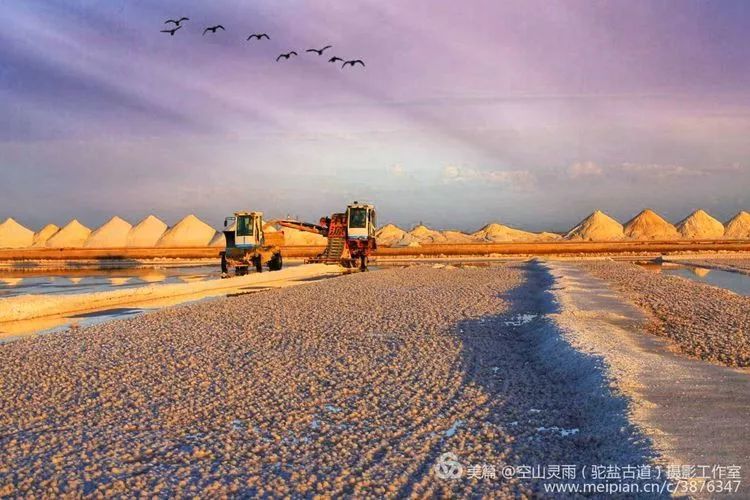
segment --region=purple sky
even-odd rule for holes
[[[456,2],[429,0],[375,1],[263,1],[132,0],[0,1],[0,220],[9,215],[32,227],[76,217],[93,228],[115,213],[133,222],[151,212],[171,223],[191,211],[216,226],[235,209],[263,210],[270,216],[293,214],[311,220],[341,209],[353,199],[375,202],[381,221],[409,225],[421,220],[437,227],[471,230],[492,219],[531,229],[564,230],[597,207],[624,221],[648,205],[675,221],[701,206],[722,220],[750,205],[750,1],[609,1],[495,0]],[[326,54],[363,59],[368,66],[343,69],[303,49],[333,44]],[[173,37],[160,33],[165,19],[185,15],[192,19]],[[220,22],[228,31],[201,37],[203,27]],[[295,49],[300,57],[276,64],[275,55]],[[252,32],[267,32],[272,40],[245,42]]]

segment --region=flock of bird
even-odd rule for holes
[[[174,28],[161,30],[162,33],[166,33],[172,36],[183,27],[183,22],[191,20],[187,17],[181,17],[178,19],[168,19],[163,24],[173,24]],[[342,69],[348,65],[353,67],[358,64],[365,66],[365,63],[360,59],[346,60],[337,56],[333,56],[327,61],[330,63],[342,62]],[[203,37],[208,33],[216,34],[218,30],[227,31],[222,24],[206,27],[203,31]],[[263,39],[270,40],[269,34],[264,33],[253,33],[247,37],[246,41],[255,40],[260,41]],[[306,50],[307,53],[314,53],[321,57],[324,52],[332,47],[332,45],[327,45],[319,49],[311,48]],[[298,56],[297,52],[293,50],[292,51],[278,55],[276,59],[277,62],[283,59],[287,60],[294,56]]]

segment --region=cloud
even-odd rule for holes
[[[738,163],[717,167],[691,167],[675,164],[645,163],[626,162],[617,164],[601,165],[593,161],[585,161],[572,164],[565,170],[565,176],[573,180],[583,178],[601,177],[606,176],[613,179],[618,178],[632,179],[641,182],[646,182],[650,180],[688,178],[720,174],[736,174],[742,170]]]
[[[603,173],[603,169],[598,165],[590,160],[585,162],[577,162],[568,167],[567,174],[572,179],[591,176],[601,176]]]
[[[627,174],[633,175],[640,178],[667,178],[706,175],[701,169],[693,169],[678,165],[650,164],[623,163],[620,167],[621,171]]]
[[[528,170],[482,170],[449,165],[443,168],[442,179],[444,183],[481,183],[502,184],[517,189],[527,189],[533,186],[536,180],[534,174]]]

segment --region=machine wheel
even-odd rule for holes
[[[256,271],[256,272],[261,273],[263,272],[262,262],[260,257],[257,257],[253,259],[253,263],[255,267]]]
[[[277,271],[282,269],[283,263],[283,259],[281,253],[275,253],[269,262],[268,265],[270,271]]]
[[[248,267],[246,266],[236,266],[235,269],[235,275],[238,276],[242,276],[246,275],[248,271]]]
[[[220,254],[221,260],[221,267],[222,277],[228,275],[228,266],[225,252],[221,252]]]
[[[366,271],[367,269],[367,259],[366,255],[361,255],[360,258],[360,271]]]

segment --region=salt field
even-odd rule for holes
[[[750,0],[534,0],[293,2],[220,0],[105,1],[0,1],[0,450],[0,499],[200,499],[379,500],[750,499]]]
[[[6,311],[0,311],[0,343],[10,342],[26,336],[59,332],[71,327],[80,328],[118,319],[131,317],[170,306],[224,296],[255,292],[281,286],[290,286],[306,280],[324,279],[336,273],[307,273],[296,263],[290,263],[284,273],[275,274],[252,275],[243,279],[221,280],[215,266],[169,267],[102,270],[73,270],[52,272],[30,271],[0,272],[0,303],[6,307]],[[43,304],[20,316],[7,317],[7,309],[27,306],[36,302]],[[295,267],[303,271],[300,277],[287,278],[288,274],[296,275]]]

